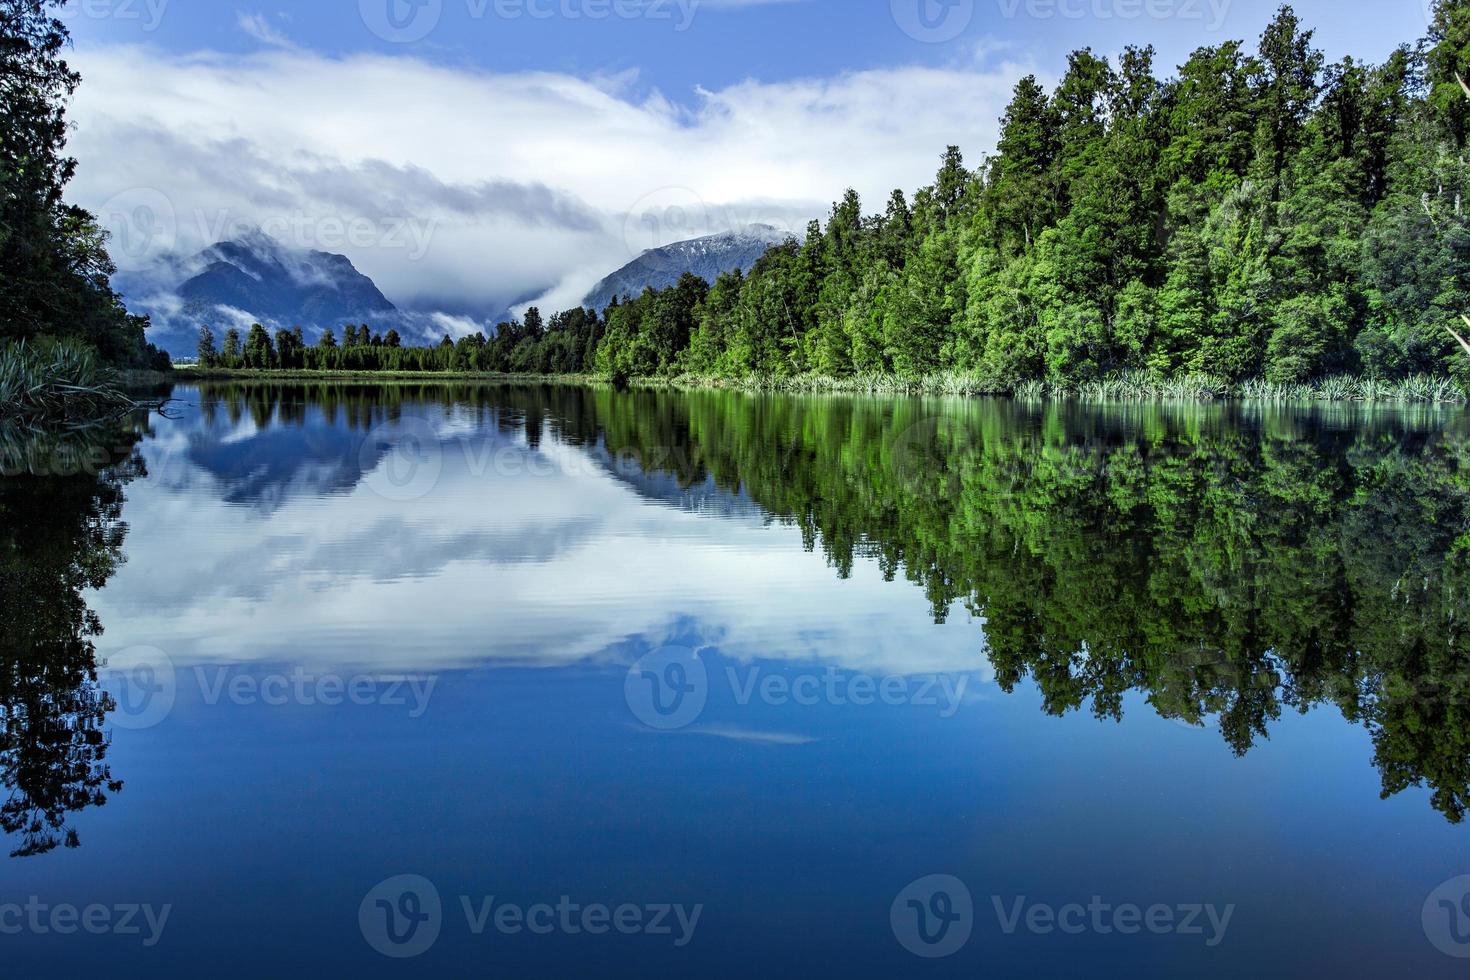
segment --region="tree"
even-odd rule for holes
[[[260,370],[267,370],[273,367],[275,354],[271,339],[263,325],[256,323],[251,327],[245,343],[244,358],[247,367]]]
[[[1428,40],[1429,49],[1427,60],[1429,92],[1429,101],[1441,126],[1451,139],[1456,150],[1463,150],[1470,139],[1470,106],[1462,90],[1462,80],[1470,77],[1470,3],[1465,0],[1435,0]]]
[[[1253,78],[1259,112],[1257,156],[1266,177],[1279,178],[1285,172],[1289,155],[1296,146],[1319,94],[1319,78],[1324,62],[1323,54],[1312,47],[1314,32],[1303,29],[1292,7],[1284,5],[1261,37],[1259,58]]]
[[[145,341],[146,319],[129,315],[108,281],[115,270],[107,252],[107,235],[92,214],[65,203],[62,195],[76,172],[76,161],[64,155],[67,133],[66,108],[81,80],[62,58],[70,39],[66,26],[53,15],[65,0],[6,0],[0,4],[0,341],[29,339],[42,336],[74,338],[93,347],[108,360],[125,365],[150,366],[167,360]]]
[[[238,328],[231,327],[227,331],[223,348],[223,355],[227,362],[237,362],[242,355],[242,341],[241,334]]]
[[[218,356],[214,334],[208,324],[200,327],[197,348],[197,358],[200,366],[206,368],[213,366]]]

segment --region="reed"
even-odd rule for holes
[[[1393,380],[1334,375],[1308,382],[1286,383],[1255,379],[1234,383],[1213,375],[1195,374],[1172,378],[1132,372],[1090,381],[1068,383],[1039,379],[1006,383],[989,376],[963,371],[946,371],[915,378],[879,373],[862,373],[849,376],[756,374],[737,378],[685,374],[673,377],[637,379],[640,386],[685,388],[712,387],[761,392],[786,392],[964,396],[1003,395],[1025,400],[1070,399],[1086,402],[1221,401],[1227,400],[1278,403],[1335,402],[1461,404],[1470,402],[1470,393],[1452,378],[1422,375]]]
[[[38,345],[16,342],[0,348],[0,420],[38,422],[77,422],[115,415],[134,407],[134,403],[118,388],[116,374],[103,363],[89,347],[70,342],[49,343]]]

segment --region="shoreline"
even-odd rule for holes
[[[689,374],[629,379],[628,388],[644,390],[726,390],[759,393],[1003,397],[1014,399],[1095,402],[1225,402],[1403,404],[1453,406],[1470,404],[1470,391],[1449,377],[1417,376],[1391,381],[1351,376],[1334,376],[1311,382],[1282,384],[1255,379],[1237,383],[1204,376],[1166,380],[1130,375],[1068,386],[1032,380],[1008,387],[976,375],[952,371],[913,379],[888,374],[839,377],[816,375],[736,378]],[[182,365],[168,379],[177,382],[242,382],[437,383],[448,382],[546,384],[612,387],[614,382],[602,376],[581,374],[551,375],[458,371],[442,372],[364,371],[342,372],[287,370],[201,369]]]

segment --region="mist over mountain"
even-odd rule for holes
[[[347,323],[368,322],[377,330],[415,328],[411,332],[427,336],[439,327],[430,318],[403,313],[344,255],[289,246],[258,229],[250,229],[188,257],[168,256],[147,271],[118,274],[114,284],[126,297],[131,308],[152,316],[151,341],[175,354],[191,354],[201,325],[208,324],[219,334],[232,327],[246,329],[256,321],[272,329],[301,327],[311,343],[328,328],[339,330]]]
[[[684,272],[692,273],[712,284],[720,275],[738,269],[748,273],[759,258],[772,246],[785,240],[789,234],[771,225],[753,223],[739,232],[727,232],[684,241],[648,251],[599,282],[581,304],[600,313],[616,298],[637,297],[647,288],[662,289],[676,284]]]
[[[185,303],[185,313],[197,317],[222,306],[242,310],[264,319],[314,325],[326,325],[359,317],[396,312],[396,308],[368,277],[359,272],[347,257],[338,254],[289,248],[262,232],[255,231],[237,239],[213,245],[190,261],[203,269],[179,285],[178,293]]]
[[[490,334],[493,323],[512,318],[510,313],[401,309],[344,255],[290,246],[253,227],[189,256],[167,255],[146,270],[119,272],[113,281],[132,309],[152,317],[149,340],[174,355],[187,357],[194,352],[200,325],[210,325],[218,336],[233,327],[245,332],[257,321],[271,330],[301,327],[308,343],[314,344],[328,328],[340,333],[345,324],[369,323],[376,333],[396,329],[409,344],[432,344],[447,334],[455,338],[478,330]],[[712,282],[722,274],[737,269],[747,272],[771,246],[785,240],[788,234],[771,225],[755,224],[742,230],[703,237],[649,250],[601,281],[581,304],[601,312],[617,297],[638,296],[648,287],[659,289],[675,284],[684,273],[692,273]]]

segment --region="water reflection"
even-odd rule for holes
[[[1046,712],[1120,719],[1135,692],[1159,716],[1218,733],[1231,753],[1248,754],[1285,713],[1326,707],[1370,732],[1384,797],[1423,786],[1434,809],[1458,823],[1470,798],[1470,645],[1464,626],[1470,571],[1470,434],[1458,415],[1360,409],[1035,405],[1008,402],[769,397],[713,392],[678,394],[532,386],[330,385],[308,388],[238,385],[179,392],[189,409],[177,420],[159,420],[142,448],[150,479],[129,505],[132,570],[104,588],[122,556],[121,489],[139,463],[87,478],[18,478],[0,483],[7,542],[3,583],[6,617],[6,828],[29,854],[72,842],[64,816],[118,788],[105,764],[107,697],[96,690],[93,639],[101,624],[83,601],[88,588],[115,647],[156,643],[180,664],[300,663],[319,668],[433,671],[488,666],[622,665],[663,641],[713,647],[732,662],[781,659],[860,672],[973,672],[1008,693],[1035,684]],[[436,477],[417,499],[390,499],[372,488],[404,434],[428,426],[437,444]],[[745,533],[774,523],[800,535],[754,539]],[[802,740],[803,733],[742,731],[744,738]],[[806,553],[825,559],[824,583],[815,582]]]
[[[99,686],[96,641],[103,624],[84,599],[85,590],[103,588],[122,562],[126,526],[121,519],[124,485],[141,474],[141,458],[133,449],[139,434],[122,427],[52,434],[0,433],[10,478],[0,480],[0,657],[0,779],[9,794],[0,810],[0,826],[12,839],[11,857],[33,856],[80,843],[71,815],[106,803],[124,784],[112,774],[107,758],[111,743],[106,720],[116,704]]]
[[[1249,751],[1282,713],[1328,704],[1371,731],[1385,796],[1427,785],[1434,807],[1456,823],[1464,818],[1470,769],[1465,712],[1470,703],[1470,644],[1464,628],[1470,523],[1466,427],[1459,417],[1422,409],[1036,405],[1001,402],[755,397],[726,393],[617,393],[568,387],[340,387],[307,393],[257,387],[207,392],[205,418],[252,419],[256,430],[232,459],[263,451],[272,461],[243,477],[216,467],[228,500],[309,483],[321,457],[257,444],[294,428],[355,457],[350,436],[422,411],[438,421],[448,446],[508,438],[535,454],[545,442],[578,451],[646,499],[707,515],[763,515],[800,528],[807,549],[819,549],[841,578],[865,560],[924,589],[935,622],[966,611],[1002,690],[1031,679],[1053,715],[1086,708],[1099,717],[1122,718],[1125,694],[1139,690],[1162,716],[1217,729],[1235,754]],[[591,527],[571,520],[557,532],[542,525],[530,541],[448,539],[430,549],[443,561],[551,555]],[[373,574],[394,578],[423,572],[425,555],[403,548]],[[355,548],[345,544],[317,557],[332,566]],[[394,540],[380,524],[362,531],[370,540]]]

